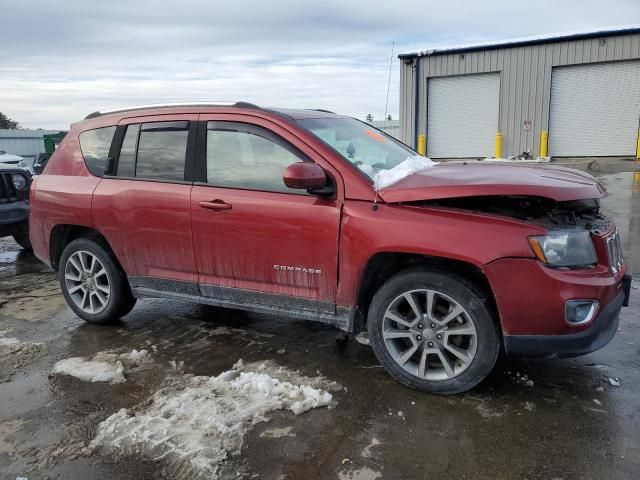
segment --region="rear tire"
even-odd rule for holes
[[[98,324],[106,324],[115,322],[121,317],[129,313],[137,301],[131,293],[126,276],[117,264],[111,253],[102,242],[86,238],[82,238],[70,242],[65,248],[61,256],[58,276],[63,294],[69,306],[79,317],[88,322]]]
[[[32,246],[29,238],[29,234],[27,233],[23,233],[21,234],[17,234],[13,235],[13,238],[16,243],[25,250],[31,251],[32,250]]]
[[[436,394],[457,394],[473,388],[488,376],[495,364],[500,350],[500,336],[498,325],[481,292],[471,283],[458,276],[441,271],[426,271],[422,268],[403,271],[391,278],[376,293],[370,307],[367,320],[370,344],[379,361],[389,374],[401,383],[413,389]]]

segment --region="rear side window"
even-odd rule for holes
[[[185,162],[189,129],[189,121],[176,121],[174,122],[160,122],[141,124],[135,166],[135,176],[140,178],[176,181],[184,181]]]
[[[79,136],[81,150],[87,167],[92,174],[101,177],[103,176],[108,163],[109,150],[111,145],[116,128],[115,126],[111,126],[82,132]]]
[[[118,160],[117,171],[117,176],[128,177],[135,177],[135,162],[138,139],[138,136],[140,128],[140,124],[134,124],[132,125],[128,125],[126,130]]]

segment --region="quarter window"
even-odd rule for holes
[[[110,126],[82,132],[79,136],[80,147],[87,167],[92,174],[101,177],[103,176],[108,164],[108,157],[110,148],[116,128],[115,126]]]
[[[299,194],[304,192],[288,189],[283,182],[283,174],[286,167],[290,164],[304,160],[294,151],[294,147],[286,145],[279,139],[268,132],[254,127],[244,126],[223,125],[219,122],[209,122],[207,134],[207,183],[215,186],[254,190],[293,193]]]
[[[184,181],[185,162],[189,127],[189,121],[177,121],[175,122],[161,122],[142,124],[138,142],[137,157],[135,171],[135,176],[143,178],[176,181]]]

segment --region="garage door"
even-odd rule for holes
[[[549,153],[553,156],[620,156],[635,155],[640,115],[640,61],[630,61],[554,68],[552,72],[551,97],[549,132]]]
[[[475,74],[446,77],[430,78],[428,82],[427,123],[427,155],[434,158],[460,158],[493,156],[495,135],[498,130],[500,79],[499,74]]]

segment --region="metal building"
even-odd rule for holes
[[[586,156],[636,156],[640,147],[640,27],[628,27],[612,30],[550,36],[438,49],[400,55],[400,139],[417,149],[424,148],[420,144],[426,137],[426,154],[434,158],[474,158],[515,156],[527,151],[533,156],[575,157]]]
[[[400,138],[400,125],[399,120],[375,120],[368,122],[371,125],[398,139]]]

